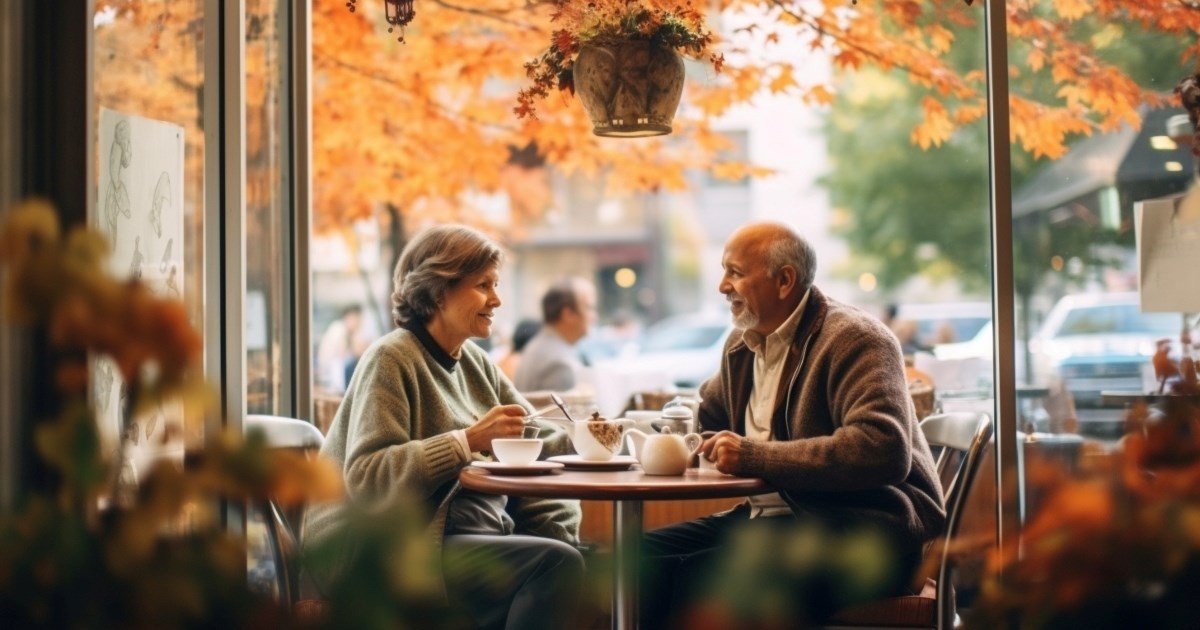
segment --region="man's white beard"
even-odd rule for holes
[[[742,311],[738,314],[733,315],[733,322],[734,326],[742,330],[747,330],[751,329],[759,324],[760,320],[759,316],[751,310],[746,302],[742,300]]]

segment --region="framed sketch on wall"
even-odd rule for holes
[[[1200,263],[1200,187],[1193,186],[1186,194],[1140,201],[1134,205],[1136,248],[1138,256],[1138,281],[1140,297],[1140,311],[1145,312],[1200,313],[1200,292],[1182,289],[1191,285],[1195,270]]]
[[[178,125],[101,108],[99,120],[97,201],[91,222],[107,236],[112,248],[108,271],[117,278],[138,278],[158,295],[182,300],[185,294],[183,260],[183,216],[184,128]],[[128,442],[122,474],[137,475],[153,461],[165,457],[183,461],[183,405],[169,401],[152,402],[136,417],[127,417],[126,386],[115,364],[108,357],[91,357],[92,396],[105,451],[115,453],[123,436]]]

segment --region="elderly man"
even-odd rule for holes
[[[574,388],[582,365],[576,345],[588,332],[592,322],[595,318],[596,292],[593,284],[577,276],[558,281],[542,297],[543,327],[527,344],[517,368],[514,383],[519,391],[526,392],[545,390],[562,392]]]
[[[919,563],[923,544],[943,531],[945,516],[942,494],[930,450],[918,426],[907,389],[902,355],[895,337],[876,317],[825,296],[813,283],[817,261],[810,245],[789,227],[773,223],[757,223],[739,229],[728,239],[721,262],[724,270],[719,289],[729,303],[736,330],[727,341],[719,372],[701,386],[700,429],[712,433],[701,446],[701,454],[726,474],[761,477],[778,489],[777,493],[752,497],[734,510],[648,532],[644,547],[652,568],[643,613],[647,627],[669,627],[671,615],[688,606],[713,559],[730,532],[743,526],[783,527],[802,519],[841,533],[867,525],[881,528],[896,550],[895,559],[905,584]]]

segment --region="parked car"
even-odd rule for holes
[[[975,338],[983,326],[992,319],[992,304],[986,301],[970,302],[914,303],[901,304],[897,310],[897,320],[916,322],[916,345],[925,348],[932,348],[940,344],[963,342]]]
[[[1144,389],[1143,371],[1151,369],[1150,362],[1158,340],[1164,338],[1176,339],[1181,329],[1181,315],[1169,313],[1141,313],[1137,292],[1084,294],[1064,297],[1053,307],[1030,344],[1036,375],[1044,380],[1055,375],[1060,376],[1066,389],[1072,393],[1080,422],[1103,421],[1119,426],[1123,412],[1114,406],[1105,407],[1101,391],[1139,391]],[[1093,413],[1088,410],[1105,410],[1103,413]]]
[[[962,341],[934,344],[932,351],[936,358],[941,359],[984,358],[991,359],[993,355],[993,326],[990,319],[970,338]]]
[[[733,327],[730,315],[724,312],[713,312],[672,316],[659,321],[647,328],[639,339],[637,353],[633,358],[641,368],[660,369],[667,373],[669,380],[679,387],[696,387],[718,370],[724,344]]]

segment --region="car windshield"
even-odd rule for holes
[[[928,345],[968,340],[973,338],[990,319],[985,316],[978,317],[952,317],[918,320],[918,338]]]
[[[641,353],[700,349],[710,347],[718,342],[726,330],[727,326],[719,324],[709,325],[685,325],[661,326],[648,330],[641,346]]]
[[[1168,313],[1141,313],[1135,304],[1123,304],[1121,305],[1102,305],[1072,309],[1067,315],[1054,336],[1058,337],[1078,335],[1113,334],[1144,334],[1148,333],[1170,335],[1179,332],[1181,325],[1180,315]]]

